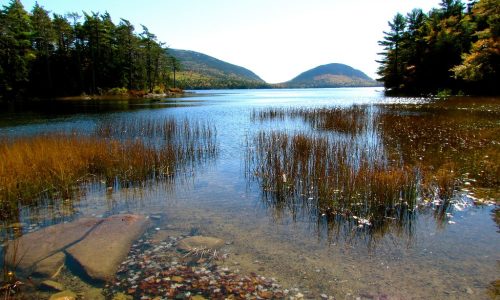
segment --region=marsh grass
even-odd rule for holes
[[[365,106],[354,105],[346,108],[339,107],[333,108],[317,108],[313,109],[303,108],[270,108],[263,110],[253,110],[251,116],[251,120],[262,122],[268,120],[285,120],[286,118],[301,119],[312,127],[316,129],[337,131],[341,133],[356,134],[366,131],[367,127],[371,122],[368,122],[369,112],[369,107]]]
[[[415,165],[424,170],[427,182],[434,181],[439,182],[439,192],[442,197],[449,198],[453,189],[459,187],[464,181],[473,180],[478,187],[482,187],[498,191],[500,184],[500,135],[500,127],[498,123],[500,112],[487,106],[480,109],[471,104],[469,109],[465,109],[460,101],[460,106],[445,106],[440,103],[423,106],[406,106],[402,108],[397,106],[383,106],[376,118],[377,126],[384,143],[387,154],[389,158],[402,160],[409,165]]]
[[[30,137],[4,138],[0,144],[0,209],[8,211],[20,204],[29,204],[44,198],[69,199],[74,197],[83,185],[94,182],[101,182],[111,188],[117,182],[125,186],[151,180],[160,180],[171,177],[189,167],[215,156],[217,151],[214,129],[207,125],[193,124],[187,121],[177,121],[172,119],[152,120],[136,120],[103,123],[97,125],[95,131],[89,134],[84,132],[54,133]]]
[[[500,173],[499,169],[500,141],[499,111],[489,106],[468,105],[464,103],[446,104],[446,101],[422,105],[382,105],[369,107],[355,106],[343,109],[339,108],[304,109],[297,108],[255,110],[250,114],[253,121],[275,120],[283,121],[289,118],[300,118],[311,127],[300,132],[275,131],[271,132],[262,131],[247,140],[246,168],[250,179],[259,181],[265,205],[275,210],[275,216],[279,218],[287,211],[295,218],[299,216],[308,216],[319,224],[325,222],[330,231],[342,231],[348,236],[355,232],[367,232],[370,239],[382,236],[388,232],[404,232],[411,236],[414,227],[412,223],[419,212],[432,210],[439,224],[446,224],[455,201],[463,189],[471,195],[480,188],[488,189],[493,200],[498,193]],[[333,135],[328,132],[339,132],[345,135]]]
[[[354,140],[334,140],[311,133],[300,133],[290,134],[283,132],[260,132],[250,144],[254,145],[247,154],[247,170],[252,177],[258,179],[262,185],[264,198],[273,206],[282,207],[289,207],[288,202],[294,203],[291,207],[303,206],[320,215],[333,219],[337,216],[349,218],[356,224],[362,226],[367,225],[380,226],[384,221],[396,219],[404,221],[404,214],[415,207],[419,184],[419,178],[414,170],[399,164],[387,162],[378,148],[368,150]]]

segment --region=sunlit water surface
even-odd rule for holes
[[[500,278],[500,242],[497,225],[492,218],[493,206],[469,206],[460,211],[452,211],[454,222],[439,221],[435,218],[431,207],[416,215],[411,228],[389,229],[386,233],[373,236],[366,231],[353,229],[350,235],[342,231],[330,230],[327,222],[316,216],[312,217],[304,210],[292,216],[288,210],[278,210],[266,201],[258,181],[250,179],[245,170],[247,143],[259,131],[283,130],[291,132],[302,129],[303,123],[293,120],[259,122],[251,119],[252,112],[267,108],[320,107],[346,107],[354,104],[367,105],[391,103],[425,103],[429,99],[386,98],[379,89],[358,89],[260,90],[199,91],[187,97],[146,104],[136,103],[106,104],[87,101],[53,105],[51,109],[35,109],[27,113],[12,109],[2,115],[0,135],[34,135],[38,133],[65,130],[91,130],[97,121],[138,117],[155,118],[171,117],[193,121],[209,121],[217,130],[218,156],[191,170],[177,176],[173,183],[150,183],[143,187],[116,189],[111,193],[101,186],[89,187],[84,197],[71,203],[60,203],[21,209],[17,222],[22,223],[24,231],[81,216],[100,216],[118,213],[159,214],[163,216],[157,227],[175,229],[186,234],[194,231],[204,235],[221,237],[229,242],[225,249],[229,254],[228,259],[221,263],[241,272],[254,272],[277,279],[285,287],[298,288],[311,298],[317,298],[323,293],[342,299],[431,299],[488,299],[486,291],[491,282]]]

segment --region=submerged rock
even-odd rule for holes
[[[73,292],[69,290],[65,290],[67,291],[60,292],[52,295],[49,299],[50,300],[75,300],[77,299],[77,295]]]
[[[83,299],[90,300],[105,300],[105,296],[102,294],[102,290],[97,288],[90,288],[83,293]]]
[[[29,275],[35,269],[37,264],[42,263],[42,271],[51,260],[43,262],[46,259],[63,250],[70,245],[80,240],[90,231],[103,220],[95,218],[82,218],[78,220],[70,223],[63,223],[51,226],[25,235],[15,240],[8,243],[5,258],[8,266],[17,266],[16,271]],[[53,257],[53,259],[58,258],[62,256]],[[50,268],[49,273],[54,269]]]
[[[112,280],[120,264],[126,257],[133,242],[146,230],[148,223],[148,219],[143,216],[135,215],[116,215],[107,218],[98,226],[87,235],[85,239],[72,246],[67,249],[67,253],[81,266],[88,276],[95,280],[108,281]]]
[[[215,250],[221,248],[224,244],[224,240],[217,238],[213,237],[197,236],[193,236],[181,240],[176,247],[180,250],[188,252],[193,251],[207,249]]]

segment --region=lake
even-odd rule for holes
[[[498,297],[500,266],[499,212],[500,106],[497,98],[463,98],[439,99],[386,97],[380,88],[346,88],[340,89],[194,91],[181,98],[148,101],[58,101],[25,107],[6,108],[0,115],[0,135],[5,143],[18,139],[78,132],[84,137],[105,127],[110,136],[134,122],[161,122],[166,119],[196,128],[210,128],[209,135],[191,133],[189,142],[199,146],[201,155],[188,156],[164,176],[150,176],[147,180],[119,181],[87,180],[67,195],[47,194],[29,205],[22,203],[2,215],[1,236],[4,241],[35,232],[46,227],[87,217],[102,218],[118,214],[144,215],[151,223],[145,234],[135,241],[126,261],[134,266],[134,260],[147,260],[141,267],[121,267],[113,281],[103,284],[89,279],[68,263],[54,279],[80,294],[95,288],[110,299],[123,292],[137,299],[167,295],[150,276],[161,278],[160,272],[147,271],[152,260],[157,269],[180,265],[201,265],[215,273],[215,265],[233,276],[260,276],[273,281],[258,292],[261,298],[268,298],[267,292],[279,290],[279,295],[310,299],[483,299]],[[200,256],[197,250],[181,256],[176,250],[164,250],[168,255],[159,260],[158,251],[185,237],[199,235],[215,237],[225,240],[218,253],[207,251],[200,261],[182,261],[185,256]],[[48,297],[52,293],[26,284],[20,293],[28,298]],[[180,297],[207,296],[200,287],[189,291],[185,289]],[[176,287],[182,289],[188,275],[176,276]],[[160,146],[154,135],[141,138]]]

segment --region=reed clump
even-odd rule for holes
[[[335,131],[343,133],[358,134],[365,131],[368,125],[369,109],[367,106],[354,105],[346,108],[337,107],[331,108],[317,108],[313,109],[303,108],[270,108],[262,110],[253,110],[251,117],[252,121],[281,120],[285,120],[285,118],[299,118],[301,119],[315,129]]]
[[[250,142],[254,147],[248,147],[247,160],[247,169],[249,174],[261,183],[264,196],[275,207],[289,207],[286,202],[298,204],[322,215],[333,217],[337,215],[349,218],[357,225],[380,225],[390,219],[407,220],[401,216],[416,206],[419,183],[419,179],[414,169],[392,162],[387,161],[377,147],[367,152],[365,146],[353,140],[334,140],[311,133],[297,133],[275,132],[267,133],[262,131]]]
[[[82,185],[91,182],[101,182],[111,187],[117,182],[124,184],[133,184],[152,179],[159,180],[173,176],[183,169],[215,156],[217,149],[213,128],[183,121],[166,119],[162,120],[144,120],[137,122],[131,121],[129,126],[125,123],[113,123],[99,124],[93,133],[76,132],[68,133],[53,133],[30,137],[4,138],[0,144],[0,197],[1,210],[14,207],[18,204],[29,204],[46,197],[63,199],[72,198]]]
[[[308,216],[319,224],[325,221],[329,230],[342,231],[351,239],[352,232],[369,231],[370,239],[395,229],[397,233],[405,231],[410,237],[414,228],[411,224],[419,211],[433,210],[436,218],[444,224],[457,203],[463,200],[456,196],[467,195],[478,199],[479,194],[488,195],[489,199],[497,199],[500,180],[499,147],[500,128],[497,121],[500,116],[499,106],[492,103],[432,102],[433,103],[357,106],[343,109],[331,108],[310,109],[304,108],[275,108],[253,111],[251,117],[253,121],[282,121],[294,118],[300,119],[307,125],[303,132],[263,131],[248,139],[247,164],[247,173],[262,186],[263,199],[267,206],[275,210],[275,216],[283,216],[286,209],[293,217]],[[336,132],[344,134],[330,134],[330,131]]]

